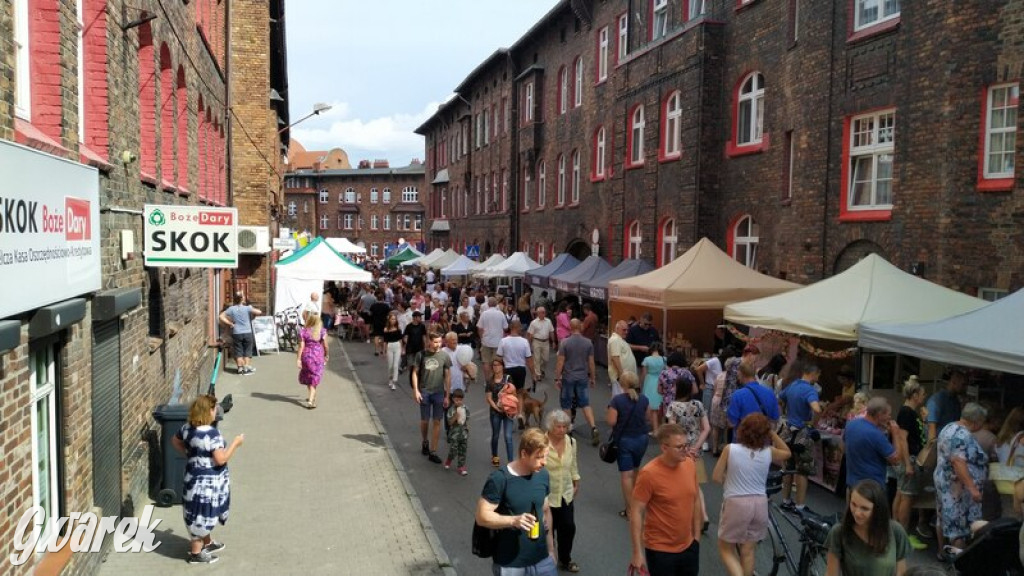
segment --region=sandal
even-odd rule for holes
[[[499,457],[495,456],[490,460],[492,464],[495,468],[499,468],[501,464]]]
[[[620,517],[627,520],[629,519],[628,515],[628,511],[625,509],[618,511],[619,518]]]

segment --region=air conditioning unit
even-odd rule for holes
[[[241,254],[266,253],[271,250],[269,227],[263,226],[237,226],[237,234],[238,252]]]

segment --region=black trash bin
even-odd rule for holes
[[[154,418],[162,427],[161,431],[162,469],[161,488],[157,496],[157,503],[162,506],[169,506],[183,503],[184,477],[187,459],[185,455],[174,447],[172,440],[173,436],[188,422],[189,404],[163,404],[153,409],[152,414]],[[223,419],[223,410],[218,403],[214,427]]]

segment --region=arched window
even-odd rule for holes
[[[579,203],[580,197],[580,176],[581,166],[579,149],[573,151],[572,162],[572,177],[570,201],[573,205]]]
[[[594,179],[603,179],[605,176],[605,161],[607,146],[607,137],[605,129],[602,125],[597,130],[594,137],[594,145],[593,174]]]
[[[523,204],[521,208],[523,210],[529,210],[530,206],[530,197],[532,190],[532,178],[530,166],[524,167]]]
[[[140,170],[143,176],[150,179],[155,179],[157,146],[156,139],[156,81],[155,58],[152,34],[149,22],[138,27],[139,45],[138,53],[139,69],[139,117],[140,141],[139,162]]]
[[[678,240],[676,222],[674,218],[669,218],[662,223],[660,230],[660,252],[658,266],[663,266],[675,260]]]
[[[160,168],[162,184],[166,187],[173,185],[175,165],[175,153],[174,140],[176,132],[175,122],[176,112],[174,102],[174,84],[175,76],[169,48],[165,42],[160,45],[160,124]]]
[[[640,223],[637,219],[631,222],[628,228],[627,245],[627,258],[634,259],[640,258],[641,254],[641,248],[642,240]]]
[[[736,137],[737,146],[760,143],[762,139],[764,108],[765,85],[763,76],[758,72],[752,72],[741,84],[738,95],[738,107],[736,123],[737,128]]]
[[[756,267],[756,258],[757,248],[759,241],[759,227],[750,215],[743,215],[732,228],[732,256],[739,262],[751,268]]]
[[[673,91],[665,101],[663,109],[663,116],[664,120],[663,125],[661,151],[662,159],[668,159],[679,158],[681,154],[681,93],[678,91]]]
[[[189,186],[188,179],[189,155],[188,138],[188,95],[184,67],[179,64],[176,76],[176,91],[177,117],[176,121],[177,129],[177,176],[176,183],[179,190],[183,192],[187,191]]]
[[[578,107],[582,105],[583,77],[583,62],[582,57],[577,57],[574,64],[574,107]]]
[[[558,158],[558,171],[556,187],[557,195],[556,202],[557,206],[562,206],[565,204],[566,192],[565,188],[566,182],[566,168],[564,155],[560,154]]]
[[[569,79],[567,67],[563,66],[559,69],[558,82],[558,109],[560,114],[564,114],[567,110],[568,106],[569,90]]]
[[[642,165],[644,160],[644,131],[645,125],[644,108],[642,104],[636,106],[631,113],[628,148],[628,162],[631,167]]]
[[[546,204],[546,164],[544,160],[538,161],[537,172],[538,176],[537,191],[537,208],[543,208]]]

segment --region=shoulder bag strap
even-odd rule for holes
[[[743,387],[748,390],[754,398],[758,404],[761,411],[763,415],[768,416],[767,411],[763,403],[759,397],[753,389],[748,384]]]

